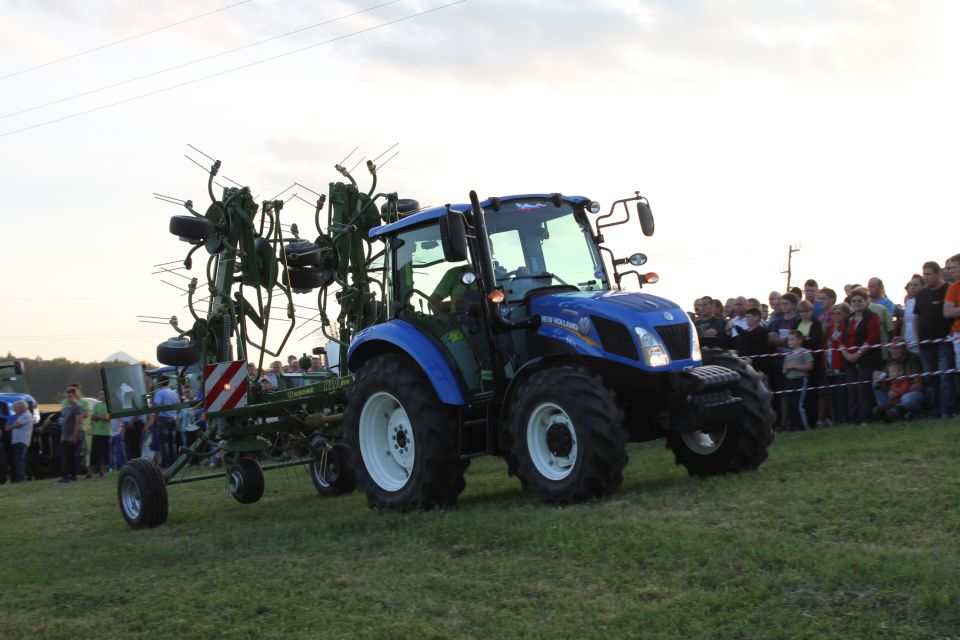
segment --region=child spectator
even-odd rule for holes
[[[922,364],[917,356],[907,350],[905,340],[899,337],[894,339],[890,349],[891,357],[882,371],[877,371],[874,376],[874,387],[877,391],[878,406],[874,410],[874,416],[890,422],[903,418],[910,419],[916,415],[922,415],[925,403],[923,388]]]
[[[788,399],[790,410],[790,419],[788,423],[791,429],[801,428],[805,431],[809,428],[805,403],[807,394],[808,378],[814,366],[812,353],[803,347],[804,335],[798,330],[794,329],[788,333],[787,340],[789,352],[785,355],[782,370],[785,380],[785,388],[788,392]]]
[[[815,306],[807,299],[803,299],[798,303],[797,308],[800,321],[797,326],[797,330],[804,336],[802,346],[806,349],[812,351],[820,350],[823,346],[823,337],[822,324],[815,316]],[[812,371],[808,376],[808,386],[822,386],[823,374],[822,358],[814,358],[814,366]],[[823,420],[819,419],[818,406],[819,391],[809,395],[805,407],[807,416],[818,416],[817,426],[824,426]]]

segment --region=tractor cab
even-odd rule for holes
[[[509,381],[529,356],[524,330],[503,330],[503,323],[522,323],[532,317],[530,303],[535,297],[554,292],[603,292],[611,288],[585,212],[586,199],[544,195],[499,198],[484,203],[486,234],[470,233],[465,252],[451,254],[446,215],[461,216],[470,210],[469,205],[454,205],[430,209],[372,232],[387,241],[387,301],[390,318],[406,321],[440,344],[469,396],[493,392],[498,375]],[[484,277],[485,262],[490,264],[491,273]]]

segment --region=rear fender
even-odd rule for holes
[[[388,322],[372,326],[359,332],[348,349],[347,362],[350,371],[357,371],[367,360],[384,353],[403,353],[412,359],[425,374],[442,403],[453,405],[465,405],[465,399],[460,375],[450,364],[444,354],[434,341],[413,325],[405,321],[395,319]]]

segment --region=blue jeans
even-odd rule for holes
[[[901,406],[909,413],[922,413],[925,403],[926,398],[924,392],[920,391],[911,391],[901,396],[900,401]]]
[[[126,464],[126,457],[123,436],[119,434],[111,436],[111,455],[110,466],[112,470],[119,470]]]
[[[26,461],[28,446],[22,443],[17,443],[12,445],[13,453],[13,471],[12,482],[18,482],[26,480]]]
[[[152,428],[155,432],[159,434],[159,441],[156,449],[152,444],[151,447],[154,451],[159,451],[161,455],[161,466],[167,467],[173,464],[177,456],[175,442],[175,436],[176,424],[174,418],[162,417],[158,417]]]
[[[928,393],[929,407],[932,414],[942,417],[952,414],[955,397],[955,387],[956,383],[952,374],[942,374],[933,376],[925,376],[925,383]],[[954,352],[953,345],[948,342],[932,345],[921,345],[920,358],[925,372],[943,371],[953,368]]]

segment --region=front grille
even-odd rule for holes
[[[609,353],[637,361],[638,356],[636,347],[630,333],[623,324],[600,317],[590,316],[605,351]]]
[[[690,327],[689,323],[683,323],[679,324],[656,326],[655,328],[663,341],[666,347],[671,360],[678,360],[689,359],[691,356],[691,348]]]

